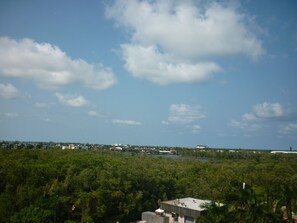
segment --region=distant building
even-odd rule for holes
[[[161,150],[160,149],[159,154],[164,155],[171,155],[174,153],[171,151],[165,150]]]
[[[66,146],[65,145],[63,146],[62,147],[63,150],[68,149],[76,149],[76,146],[74,144],[70,144]]]
[[[196,149],[204,149],[209,147],[205,145],[204,145],[198,145],[197,144]]]
[[[111,147],[110,150],[115,151],[122,151],[123,150],[122,147],[117,146],[115,147]]]
[[[271,151],[272,154],[280,154],[278,153],[285,154],[297,154],[297,151]]]

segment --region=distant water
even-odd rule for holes
[[[167,158],[174,159],[178,159],[182,158],[182,157],[178,155],[166,154],[167,155],[163,154],[153,154],[149,156],[156,157]]]
[[[121,154],[128,155],[142,155],[154,157],[159,158],[157,157],[171,159],[175,160],[179,159],[192,161],[201,162],[208,162],[208,159],[199,157],[189,156],[185,156],[169,154],[148,154],[142,153],[128,152],[124,152]]]
[[[157,155],[151,155],[149,156],[155,157],[159,157],[171,159],[180,159],[192,161],[201,162],[208,162],[208,159],[199,157],[188,156],[174,155],[170,154],[166,155],[159,154]]]

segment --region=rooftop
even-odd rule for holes
[[[202,206],[206,204],[210,204],[212,202],[209,200],[204,200],[188,197],[189,198],[184,198],[172,200],[166,201],[162,201],[162,203],[171,205],[181,207],[190,209],[198,211],[202,211],[206,209],[200,206]]]

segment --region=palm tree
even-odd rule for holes
[[[220,205],[217,203],[213,202],[208,205],[204,206],[207,210],[207,214],[196,221],[199,223],[226,223],[230,222],[243,223],[279,223],[284,222],[281,216],[270,207],[265,201],[264,196],[257,195],[251,187],[247,189],[242,189],[235,195],[233,195],[233,199],[228,204]]]
[[[281,186],[281,191],[280,196],[281,196],[277,203],[276,207],[276,211],[282,213],[287,222],[294,222],[292,214],[293,211],[296,210],[297,206],[297,188],[295,185],[295,183],[293,184],[286,183],[285,185]]]
[[[243,189],[239,192],[239,196],[237,201],[236,201],[231,205],[234,205],[234,212],[238,221],[238,222],[247,223],[272,223],[283,222],[281,218],[281,216],[274,212],[272,208],[265,200],[263,195],[260,195],[256,193],[255,192],[252,188],[247,188],[249,189]]]
[[[203,205],[203,207],[207,209],[207,210],[206,214],[201,217],[196,221],[199,223],[219,223],[234,222],[234,218],[233,217],[232,212],[229,205],[221,204],[215,202],[211,202],[210,204]]]

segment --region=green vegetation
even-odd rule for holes
[[[209,199],[227,205],[220,207],[213,205],[209,209],[209,218],[200,220],[204,222],[284,222],[283,216],[287,217],[289,223],[293,211],[297,212],[297,155],[281,154],[274,155],[267,152],[259,153],[240,151],[231,153],[227,151],[218,152],[210,150],[203,151],[182,149],[178,149],[178,154],[188,158],[171,159],[140,154],[123,153],[106,151],[89,151],[50,149],[46,150],[26,149],[0,149],[0,222],[113,222],[117,221],[127,222],[139,219],[142,211],[158,209],[158,201],[186,197],[194,197],[202,199]],[[246,182],[246,190],[242,189],[242,182]],[[198,162],[202,158],[207,159],[207,162]]]

